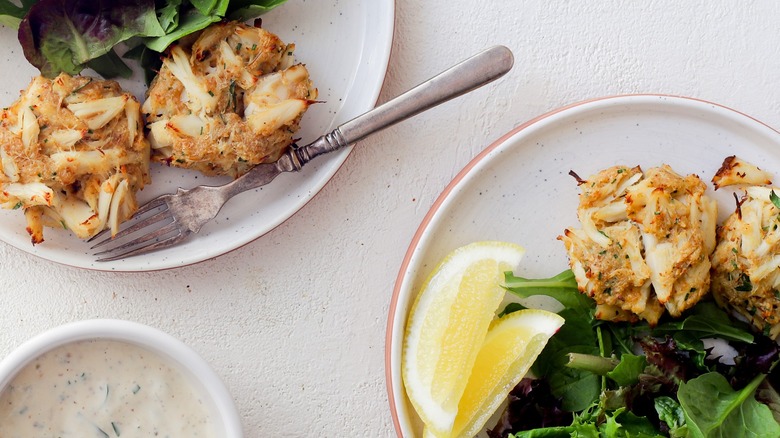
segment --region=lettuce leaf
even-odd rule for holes
[[[654,406],[660,420],[664,422],[669,430],[670,437],[675,438],[683,438],[687,436],[687,427],[683,410],[679,403],[671,397],[665,396],[660,396],[654,399]]]
[[[569,426],[558,426],[522,431],[509,435],[510,438],[567,438],[571,437],[592,438],[608,437],[613,438],[664,438],[646,418],[639,417],[622,408],[605,414],[597,410],[588,410],[579,415],[575,416],[574,422]],[[596,418],[601,416],[605,418]]]
[[[207,9],[205,5],[201,5],[204,9],[196,7],[190,9],[185,3],[181,6],[176,17],[177,26],[167,33],[160,35],[149,35],[153,38],[145,38],[144,45],[150,49],[159,52],[164,51],[169,45],[183,37],[201,30],[214,23],[221,21],[225,15],[229,1],[227,0],[219,0],[214,3],[207,14],[202,11]]]
[[[623,354],[617,366],[605,375],[621,386],[628,386],[636,384],[639,380],[639,376],[646,369],[647,363],[644,356],[639,356],[631,354]]]
[[[245,21],[257,17],[286,2],[286,0],[234,0],[230,2],[227,14],[228,19],[232,20]]]
[[[165,34],[157,18],[154,0],[84,0],[80,1],[56,0],[40,0],[32,6],[20,24],[18,34],[25,56],[29,62],[38,68],[44,76],[51,77],[63,72],[74,75],[79,73],[89,62],[111,52],[114,46],[135,36],[160,36]]]
[[[21,0],[18,5],[10,0],[0,0],[0,23],[6,26],[14,29],[18,29],[20,23],[32,5],[36,3],[37,0]]]
[[[155,52],[162,52],[172,43],[224,19],[245,21],[256,17],[286,2],[285,0],[145,0],[20,0],[18,4],[11,0],[0,0],[0,23],[18,29],[18,37],[27,60],[41,71],[44,76],[52,77],[62,72],[76,74],[86,67],[92,68],[105,77],[129,76],[132,72],[116,53],[115,45],[132,39],[136,44],[140,41],[146,48]],[[131,46],[131,54],[124,58],[148,60],[159,56],[143,54],[143,50],[133,52]],[[155,61],[141,64],[149,73],[153,70]]]
[[[188,0],[202,15],[212,15],[212,13],[218,5],[218,3],[222,3],[227,4],[227,2],[218,0]],[[224,10],[219,15],[224,15]]]
[[[695,333],[698,338],[705,338],[710,337],[739,342],[751,343],[755,340],[748,326],[731,320],[726,312],[721,309],[713,302],[702,302],[693,308],[691,315],[682,320],[670,321],[659,325],[653,330],[653,334],[658,336],[665,335],[674,335],[681,331]]]
[[[689,436],[696,438],[713,437],[761,437],[772,438],[780,436],[780,424],[775,420],[769,407],[757,401],[754,396],[756,389],[764,379],[766,375],[760,375],[755,378],[743,389],[736,391],[731,387],[725,377],[714,372],[705,374],[680,385],[678,397],[685,415]]]
[[[582,410],[586,408],[597,400],[602,389],[600,377],[590,371],[572,368],[568,366],[570,353],[577,353],[596,356],[601,355],[596,334],[592,329],[592,318],[590,312],[579,309],[565,309],[559,313],[567,321],[551,339],[540,354],[532,367],[533,374],[548,381],[553,394],[560,399],[564,410],[574,412]]]
[[[566,270],[553,278],[529,279],[505,273],[505,286],[508,291],[523,298],[535,295],[545,295],[556,299],[565,308],[560,313],[567,322],[551,339],[532,367],[534,375],[545,383],[544,387],[556,402],[552,409],[576,413],[570,425],[558,422],[544,426],[520,423],[502,425],[503,432],[513,431],[515,437],[620,436],[655,436],[659,430],[677,437],[780,436],[780,396],[769,383],[755,389],[769,372],[771,381],[780,352],[776,344],[750,332],[748,327],[730,319],[728,314],[711,302],[700,302],[681,319],[664,321],[654,328],[645,324],[629,325],[595,320],[593,313],[595,303],[578,291],[572,273]],[[732,346],[736,352],[733,365],[721,364],[704,345],[704,338],[718,338]],[[536,394],[534,409],[544,411],[544,398]],[[520,399],[510,403],[510,407],[523,406],[528,401]],[[508,313],[521,306],[512,303],[503,310]]]
[[[178,27],[179,21],[179,9],[183,0],[170,0],[164,3],[165,5],[157,9],[157,16],[162,28],[164,29],[166,34],[171,32]]]
[[[92,69],[102,76],[105,77],[119,77],[128,78],[132,76],[132,71],[115,52],[113,49],[106,54],[94,59],[90,60],[86,63],[86,66]]]
[[[555,276],[544,279],[530,279],[516,276],[511,272],[505,272],[505,288],[510,292],[522,298],[526,298],[537,295],[544,295],[553,298],[562,304],[565,308],[572,309],[586,309],[594,306],[593,300],[578,291],[578,287],[572,270],[566,270]]]

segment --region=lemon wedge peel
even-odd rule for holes
[[[464,437],[473,437],[480,431],[506,398],[508,394],[526,374],[549,340],[564,323],[564,319],[556,314],[545,310],[527,309],[508,314],[497,320],[490,328],[477,356],[465,390],[458,407],[458,411],[451,436]]]
[[[411,309],[405,335],[402,356],[402,377],[409,400],[426,426],[426,436],[449,436],[454,424],[460,400],[466,388],[471,370],[497,308],[506,293],[501,286],[504,272],[516,268],[526,251],[518,245],[504,242],[476,242],[457,249],[444,258],[425,282]]]

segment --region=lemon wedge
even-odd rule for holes
[[[426,427],[426,435],[447,436],[451,434],[461,400],[478,353],[505,292],[501,286],[504,271],[512,270],[518,265],[525,251],[522,247],[510,243],[489,241],[473,243],[457,249],[445,257],[425,282],[411,309],[406,328],[402,353],[402,377],[408,397]]]
[[[457,414],[451,436],[473,437],[481,430],[509,393],[526,374],[551,337],[564,324],[564,319],[556,314],[545,310],[526,309],[506,315],[495,322],[490,328],[477,356],[463,395],[459,402]]]

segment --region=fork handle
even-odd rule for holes
[[[393,99],[341,125],[331,132],[320,137],[310,144],[295,150],[296,170],[317,156],[345,147],[381,130],[500,78],[510,70],[514,62],[512,52],[504,46],[494,46],[465,60]]]

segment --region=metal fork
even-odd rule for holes
[[[510,50],[503,46],[495,46],[469,58],[399,96],[341,125],[331,132],[322,136],[306,146],[289,149],[277,162],[258,165],[242,176],[222,186],[199,186],[189,190],[179,188],[176,193],[159,196],[141,207],[116,235],[96,243],[92,250],[114,241],[117,245],[96,253],[99,261],[111,261],[147,253],[174,245],[200,230],[205,223],[216,217],[224,203],[236,194],[268,184],[281,173],[298,171],[313,158],[348,146],[376,132],[495,80],[507,73],[513,65],[513,56]],[[145,233],[124,243],[117,242],[141,231]],[[108,229],[88,240],[94,241],[105,235]]]

